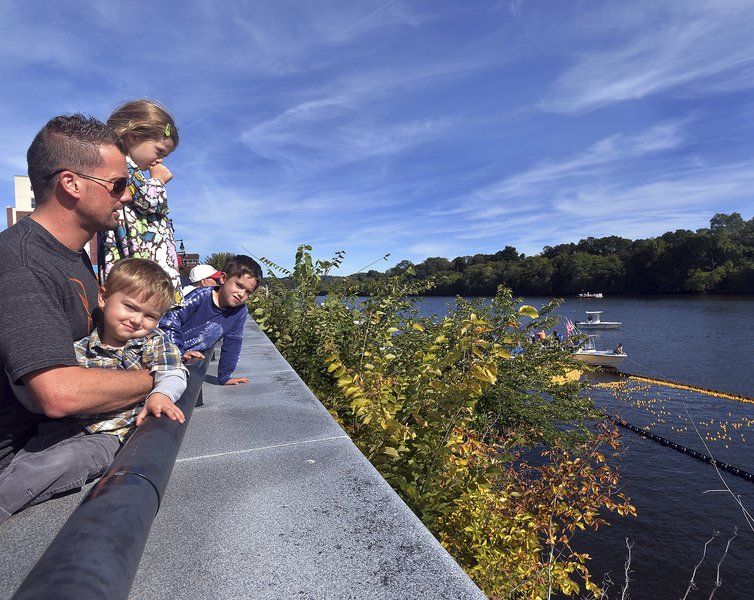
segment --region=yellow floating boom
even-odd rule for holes
[[[632,380],[655,384],[676,389],[680,389],[702,393],[709,396],[745,402],[754,404],[754,398],[736,394],[714,390],[685,384],[669,380],[660,379],[628,374],[615,371],[618,375]],[[603,384],[595,384],[599,387],[609,387],[620,384],[618,382],[611,382]]]

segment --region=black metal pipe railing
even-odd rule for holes
[[[177,404],[185,414],[185,424],[180,424],[165,417],[159,419],[150,417],[134,432],[116,456],[110,467],[73,513],[15,593],[12,599],[27,600],[45,598],[88,600],[101,599],[127,599],[154,519],[158,511],[197,399],[200,395],[212,350],[208,350],[206,359],[188,364],[190,375],[187,388]]]
[[[711,456],[697,451],[662,437],[647,430],[631,424],[619,417],[612,417],[613,421],[618,425],[631,431],[645,438],[659,443],[665,446],[709,464],[713,465],[720,469],[742,478],[748,481],[754,481],[754,474],[753,474],[742,469],[715,459]]]

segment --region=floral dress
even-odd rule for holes
[[[98,235],[98,259],[101,283],[103,282],[114,263],[123,258],[141,258],[150,259],[158,263],[170,277],[176,292],[176,304],[180,303],[182,299],[181,290],[182,286],[178,269],[178,259],[175,247],[172,221],[168,218],[167,193],[164,185],[159,179],[153,178],[147,179],[131,158],[127,157],[130,180],[129,187],[133,197],[133,201],[124,206],[116,229]]]

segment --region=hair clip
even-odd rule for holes
[[[164,134],[165,137],[168,138],[171,136],[171,127],[170,123],[166,123],[163,130]]]

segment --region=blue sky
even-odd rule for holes
[[[289,266],[298,243],[311,243],[321,258],[346,249],[345,273],[354,271],[390,252],[390,260],[374,266],[383,269],[399,261],[494,252],[509,244],[530,255],[549,245],[595,236],[650,237],[672,229],[705,227],[713,213],[737,211],[751,219],[754,193],[754,3],[747,1],[668,2],[387,0],[310,1],[52,2],[0,0],[0,76],[4,84],[0,107],[0,193],[6,205],[12,199],[12,175],[26,173],[25,152],[36,131],[54,114],[80,111],[105,119],[117,103],[144,96],[158,99],[174,112],[182,143],[168,161],[176,177],[167,187],[176,233],[193,252],[250,251]]]

